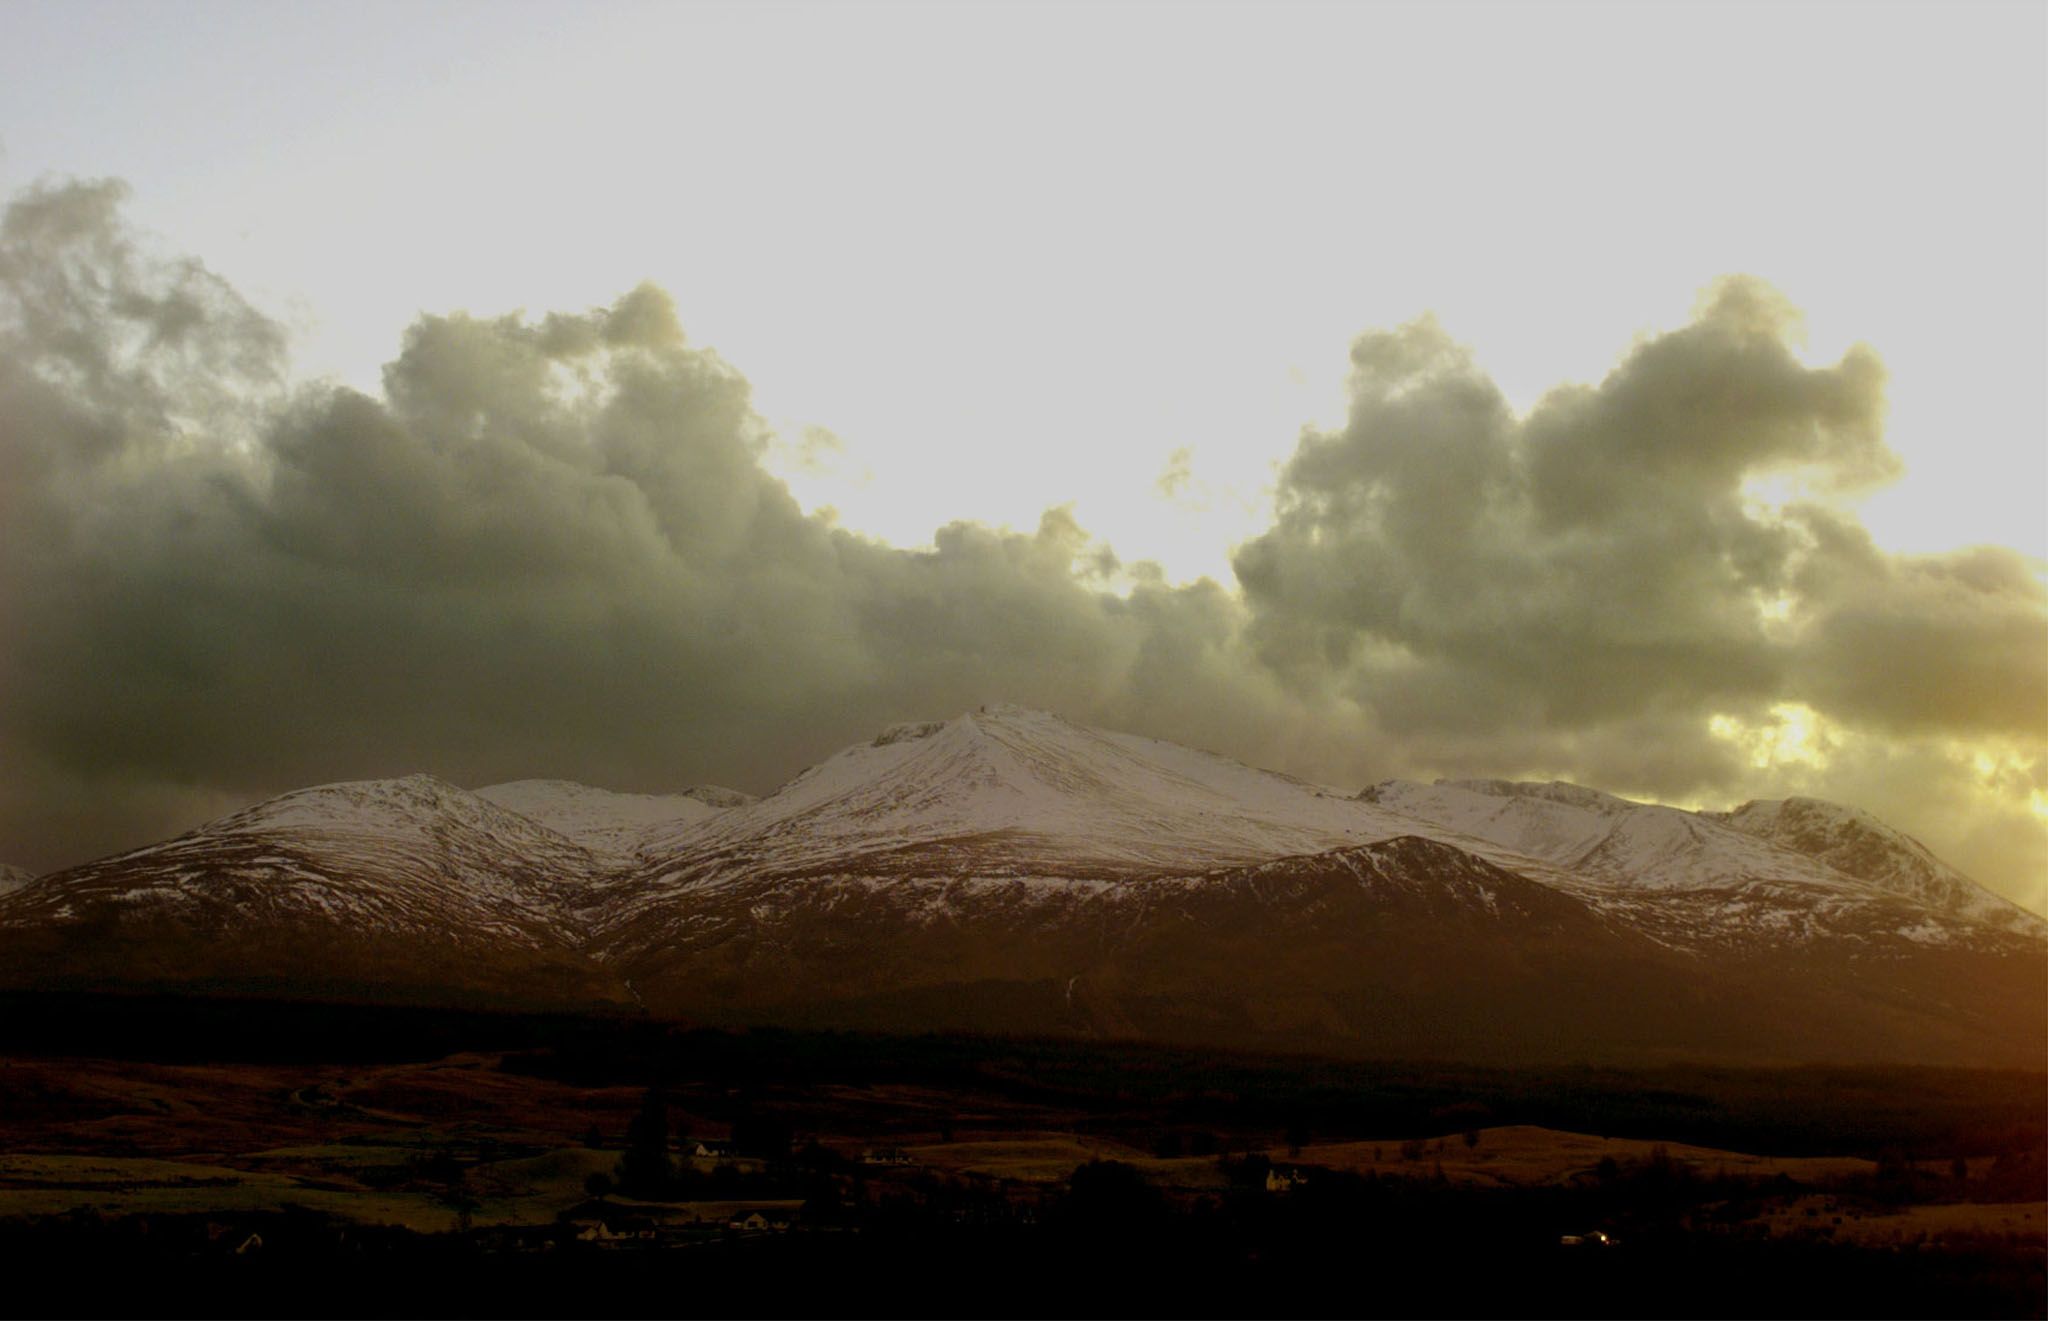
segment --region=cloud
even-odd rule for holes
[[[1726,732],[1801,702],[1856,742],[1841,784],[1876,794],[1883,751],[1913,748],[1977,857],[2039,860],[2043,837],[2021,781],[1974,778],[1954,748],[1992,746],[2021,779],[2043,775],[2047,602],[2031,568],[1996,548],[1908,559],[1877,549],[1835,498],[1896,471],[1882,438],[1884,372],[1867,349],[1817,369],[1796,358],[1790,309],[1753,281],[1722,284],[1687,327],[1643,342],[1598,386],[1561,388],[1520,419],[1464,351],[1428,320],[1356,342],[1348,425],[1306,435],[1283,476],[1272,527],[1236,553],[1241,586],[1168,584],[1153,566],[1123,563],[1058,508],[1027,533],[943,519],[928,551],[891,548],[806,513],[764,464],[777,447],[738,371],[688,339],[669,296],[645,285],[603,309],[529,317],[424,316],[409,329],[376,394],[290,381],[284,334],[199,263],[154,256],[123,227],[118,184],[45,185],[16,199],[0,231],[0,859],[48,867],[158,836],[238,802],[310,782],[426,769],[465,784],[544,774],[644,790],[717,779],[760,790],[879,725],[1010,699],[1349,785],[1393,774],[1553,775],[1668,798],[1745,797],[1791,780]],[[1754,482],[1796,475],[1806,501],[1761,507]],[[1826,792],[1826,769],[1800,765],[1800,788]]]
[[[1349,419],[1340,432],[1308,434],[1283,474],[1277,521],[1235,556],[1262,655],[1305,691],[1333,688],[1374,709],[1396,733],[1455,737],[1534,730],[1589,770],[1613,765],[1595,746],[1656,736],[1663,766],[1641,757],[1632,784],[1676,793],[1727,780],[1727,760],[1706,726],[1711,713],[1806,701],[1837,721],[1900,730],[2039,739],[2048,709],[2048,595],[2018,555],[1993,548],[1914,558],[1885,555],[1847,515],[1816,502],[1762,508],[1748,494],[1757,479],[1790,472],[1829,491],[1863,488],[1897,471],[1882,438],[1884,370],[1861,346],[1830,367],[1805,367],[1787,344],[1792,317],[1772,293],[1749,280],[1722,283],[1689,327],[1640,343],[1599,386],[1556,389],[1520,420],[1461,348],[1428,319],[1354,345]]]
[[[1193,455],[1192,447],[1182,446],[1173,450],[1155,483],[1155,489],[1160,496],[1171,502],[1182,503],[1186,491],[1193,479],[1192,459]]]
[[[0,596],[9,642],[0,652],[0,742],[7,754],[0,841],[31,864],[52,865],[162,832],[180,807],[257,795],[304,782],[426,768],[463,782],[550,773],[642,788],[724,778],[761,788],[880,723],[1008,697],[1104,720],[1227,687],[1237,607],[1221,589],[1145,583],[1126,597],[1105,588],[1119,562],[1058,509],[1029,534],[950,522],[927,552],[893,549],[806,515],[761,462],[770,440],[738,372],[686,340],[667,294],[642,286],[606,309],[534,319],[426,316],[409,329],[377,397],[327,385],[286,390],[283,336],[198,265],[147,259],[119,227],[117,187],[78,185],[31,192],[10,214],[0,265],[0,456],[7,500]]]

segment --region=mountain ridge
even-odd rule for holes
[[[272,798],[171,840],[45,876],[0,899],[0,975],[14,985],[319,986],[346,994],[620,1004],[707,1021],[785,1021],[1118,1034],[1345,1051],[1453,1050],[1505,1057],[1548,1051],[2037,1061],[2048,1015],[2023,1003],[2048,961],[2048,924],[1977,887],[1910,838],[1855,810],[1798,798],[1700,814],[1556,783],[1386,781],[1354,795],[1176,745],[1001,706],[887,729],[816,764],[761,800],[719,789],[632,796],[562,781],[516,781],[469,791],[425,775],[317,786]]]

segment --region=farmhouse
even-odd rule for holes
[[[1291,1191],[1304,1185],[1308,1181],[1305,1172],[1298,1167],[1275,1165],[1270,1168],[1266,1176],[1265,1187],[1268,1192],[1283,1193]]]
[[[657,1229],[652,1221],[640,1218],[620,1218],[609,1220],[598,1217],[579,1217],[568,1221],[578,1241],[602,1244],[614,1244],[630,1242],[648,1242],[657,1239]]]

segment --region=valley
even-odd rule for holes
[[[1289,1311],[1351,1313],[1341,1281],[1367,1270],[1384,1311],[1623,1315],[1653,1302],[1669,1312],[1668,1272],[1712,1269],[1693,1305],[1774,1289],[1820,1316],[1950,1310],[2037,1316],[2044,1246],[2042,1074],[1963,1070],[1513,1069],[1336,1061],[1026,1039],[654,1029],[642,1021],[171,1001],[14,1000],[0,1047],[0,1233],[19,1287],[65,1277],[91,1280],[81,1305],[182,1315],[179,1297],[226,1314],[256,1314],[274,1289],[323,1280],[314,1313],[473,1308],[513,1315],[558,1313],[595,1294],[613,1314],[666,1311],[678,1289],[716,1309],[936,1314],[988,1270],[1015,1281],[1002,1309],[1045,1310],[1062,1281],[1086,1274],[1105,1302],[1133,1312],[1243,1312],[1272,1289],[1303,1289]],[[111,1250],[132,1269],[95,1278],[86,1261]],[[57,1023],[93,1055],[46,1052]],[[204,1283],[204,1296],[157,1294],[164,1278]],[[1476,1253],[1500,1264],[1494,1274],[1459,1271]]]

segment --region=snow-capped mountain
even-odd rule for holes
[[[2019,931],[2041,931],[2043,919],[1982,888],[1940,860],[1916,840],[1887,826],[1862,810],[1806,797],[1777,801],[1751,801],[1728,813],[1701,813],[1780,847],[1814,858],[1840,874],[1955,916]]]
[[[949,721],[898,725],[803,772],[766,799],[649,838],[649,854],[684,859],[711,852],[791,871],[858,858],[886,870],[959,869],[962,852],[979,853],[1002,873],[1103,879],[1340,846],[1394,833],[1395,819],[1344,801],[1346,795],[1170,743],[1076,726],[1048,713],[991,705]]]
[[[39,953],[10,959],[8,972],[66,984],[218,982],[236,986],[310,986],[346,994],[385,991],[409,999],[442,986],[459,993],[525,994],[526,989],[614,997],[578,951],[583,935],[575,913],[606,866],[593,852],[527,818],[430,776],[343,783],[287,793],[168,841],[40,878],[0,901],[0,932]]]
[[[608,885],[599,931],[652,917],[679,920],[692,907],[682,896],[779,878],[842,876],[1093,883],[1178,874],[1413,835],[1445,842],[1551,885],[1681,947],[1702,950],[1809,939],[1828,932],[1889,933],[1933,942],[1977,938],[1992,930],[2048,936],[2048,923],[1988,893],[1866,814],[1802,799],[1788,818],[1751,804],[1733,813],[1700,813],[1628,800],[1572,785],[1481,781],[1381,784],[1355,796],[1161,741],[1077,726],[1047,713],[993,705],[948,721],[896,726],[807,770],[765,800],[646,833],[641,865],[627,883]]]
[[[0,967],[14,984],[184,983],[435,999],[458,993],[551,1004],[630,1000],[650,1011],[705,1020],[1096,1033],[1352,1051],[1504,1057],[1870,1058],[2037,1063],[2048,1040],[2048,923],[1987,893],[1866,813],[1803,799],[1694,813],[1560,784],[1387,782],[1354,795],[1157,740],[1078,726],[1045,713],[998,705],[940,722],[896,726],[807,770],[764,799],[710,789],[663,796],[618,794],[561,781],[522,781],[469,792],[425,777],[326,786],[280,797],[161,845],[46,876],[0,899]]]
[[[2002,932],[2038,939],[2048,936],[2048,922],[1989,892],[1935,859],[1923,846],[1856,810],[1809,799],[1747,804],[1732,812],[1697,812],[1631,801],[1571,784],[1489,781],[1386,782],[1363,791],[1362,800],[1409,815],[1448,842],[1457,843],[1570,891],[1674,945],[1699,950],[1755,950],[1832,935],[1864,939],[1891,937],[1935,944],[1997,940]]]

